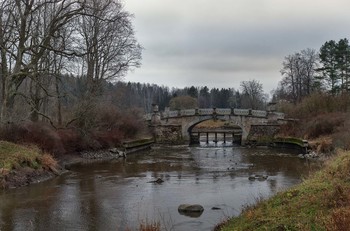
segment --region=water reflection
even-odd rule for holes
[[[53,180],[28,187],[2,192],[0,196],[0,230],[115,230],[136,229],[139,223],[146,221],[158,221],[169,230],[209,230],[225,217],[235,215],[240,212],[242,205],[252,203],[259,197],[267,197],[282,189],[300,182],[301,177],[307,175],[313,164],[284,151],[265,149],[247,149],[236,147],[217,147],[184,147],[176,149],[160,148],[150,151],[128,156],[127,160],[116,160],[105,162],[86,163],[73,167],[71,172]],[[177,209],[180,204],[201,204],[204,208],[204,212],[197,218],[185,216],[178,213]],[[265,181],[251,181],[247,178],[252,175],[269,175]],[[164,182],[160,184],[147,183],[160,177]],[[222,210],[211,210],[214,206]]]

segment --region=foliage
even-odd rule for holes
[[[327,230],[340,231],[347,230],[350,221],[349,217],[350,197],[348,193],[350,189],[350,183],[348,174],[350,170],[350,152],[340,152],[338,155],[328,162],[324,168],[310,177],[301,184],[283,192],[278,193],[277,195],[265,201],[258,202],[258,203],[245,209],[239,217],[233,218],[225,224],[220,230],[302,230]]]

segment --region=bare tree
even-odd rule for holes
[[[79,43],[78,49],[84,53],[83,60],[84,64],[83,75],[87,77],[87,81],[89,88],[89,93],[96,93],[102,80],[114,80],[124,76],[129,69],[133,67],[139,67],[141,58],[141,47],[137,42],[135,38],[131,22],[132,15],[123,10],[123,4],[118,0],[89,0],[84,11],[84,15],[77,20],[77,29],[79,33],[77,36]]]
[[[2,94],[1,121],[9,117],[13,108],[16,96],[19,88],[25,79],[29,78],[36,83],[35,90],[33,84],[32,93],[40,95],[38,78],[48,71],[44,60],[49,50],[53,50],[52,39],[57,35],[57,31],[64,26],[81,12],[85,5],[83,0],[59,0],[55,1],[47,0],[10,0],[2,2],[0,12],[1,12],[0,31],[1,63],[3,68],[1,76],[2,80]],[[32,109],[38,112],[38,102],[33,102]]]
[[[319,87],[320,83],[318,82],[317,75],[316,71],[318,66],[318,55],[316,51],[312,49],[306,49],[291,55],[286,56],[283,62],[281,72],[283,78],[280,84],[279,89],[275,92],[288,99],[295,103],[300,101],[304,97],[310,94]]]
[[[242,100],[242,108],[260,109],[264,108],[267,97],[263,90],[263,86],[262,85],[259,81],[255,80],[251,80],[247,81],[242,81],[240,84],[242,92],[241,94]]]

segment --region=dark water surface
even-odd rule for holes
[[[229,216],[234,216],[239,214],[243,205],[251,204],[255,202],[257,198],[271,196],[280,190],[299,183],[302,177],[308,175],[312,164],[306,160],[298,158],[287,150],[255,149],[248,149],[237,147],[181,147],[176,148],[158,148],[148,151],[130,155],[125,160],[121,159],[111,161],[87,163],[74,166],[70,172],[49,181],[27,187],[0,192],[0,230],[117,230],[136,230],[141,222],[149,222],[156,221],[160,222],[163,230],[212,230],[217,223]],[[194,204],[201,204],[205,209],[202,215],[197,218],[185,216],[178,213],[178,206],[185,203]],[[268,179],[264,181],[250,181],[248,177],[256,174],[269,175]],[[148,183],[158,178],[165,180],[162,184]],[[211,210],[216,206],[221,210]]]

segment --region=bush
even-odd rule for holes
[[[311,118],[318,115],[336,112],[340,112],[343,113],[349,111],[350,107],[350,94],[343,94],[334,96],[326,93],[315,93],[305,98],[301,102],[295,105],[286,101],[282,101],[278,103],[277,108],[281,111],[285,113],[289,117],[298,118],[300,119]]]
[[[84,150],[95,150],[103,148],[115,147],[121,143],[122,139],[135,138],[141,132],[146,130],[141,110],[133,109],[121,113],[114,107],[110,105],[99,105],[89,109],[85,115],[82,107],[78,107],[79,111],[73,114],[82,116],[71,120],[72,122],[68,124],[70,128],[62,128],[57,130],[48,124],[37,122],[23,122],[18,124],[10,123],[4,125],[0,127],[0,139],[16,143],[34,143],[44,151],[56,155],[61,155],[67,153],[78,152]]]
[[[342,126],[345,120],[345,118],[346,114],[342,113],[331,113],[327,114],[323,114],[316,117],[312,119],[310,119],[304,122],[303,123],[305,138],[316,138],[325,135],[329,135],[336,131],[338,126]]]
[[[29,143],[34,144],[40,147],[44,151],[49,152],[53,154],[60,154],[65,152],[62,144],[60,138],[54,129],[48,125],[44,123],[25,122],[20,124],[8,124],[0,128],[0,139],[16,143]]]

